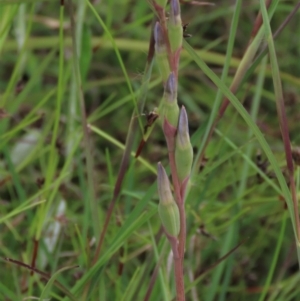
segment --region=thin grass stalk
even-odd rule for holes
[[[215,296],[217,292],[217,288],[225,269],[225,275],[231,274],[231,269],[230,264],[233,261],[230,257],[230,263],[228,261],[227,263],[223,262],[217,266],[216,270],[213,275],[212,282],[213,283],[212,288],[209,293],[207,300],[214,300]],[[264,60],[264,67],[261,68],[260,71],[256,86],[257,87],[256,94],[253,100],[253,104],[251,110],[251,116],[254,121],[256,120],[256,117],[260,99],[265,71],[266,60]],[[224,244],[221,255],[226,254],[236,243],[235,238],[239,234],[232,236],[230,232],[239,231],[239,225],[235,223],[228,229],[226,238],[230,239],[229,240],[229,244]],[[245,160],[242,170],[240,183],[237,192],[237,198],[240,199],[246,186],[246,182],[248,177],[249,163]],[[226,288],[229,277],[224,277],[223,283],[222,287],[226,287],[220,292],[219,300],[224,300],[226,293]],[[246,150],[245,155],[249,158],[253,148],[251,144],[249,144]],[[252,135],[251,129],[249,129],[248,134],[248,139],[250,139]],[[240,201],[237,205],[236,211],[240,210]],[[238,229],[233,229],[235,225]]]
[[[241,85],[248,80],[248,79],[253,73],[262,59],[267,53],[268,47],[266,44],[261,50],[260,52],[249,69],[247,71],[245,75],[241,84]],[[296,14],[300,7],[300,2],[299,2],[281,24],[275,32],[273,36],[273,40],[275,40]]]
[[[250,115],[254,122],[256,122],[262,93],[265,76],[266,67],[267,63],[267,57],[264,57],[260,66],[260,70],[255,84],[256,88],[253,98],[250,114]],[[248,174],[250,166],[248,162],[244,161],[242,174],[243,176],[238,189],[238,197],[242,197],[243,191],[245,191],[247,182]],[[253,145],[249,144],[246,149],[245,154],[247,157],[252,158],[253,149]],[[248,131],[248,140],[250,140],[253,134],[252,130],[250,128]]]
[[[58,158],[55,145],[58,135],[59,126],[61,110],[63,91],[64,60],[64,40],[63,27],[64,7],[62,4],[60,7],[60,20],[59,43],[59,73],[57,94],[56,103],[56,109],[54,118],[54,123],[52,133],[50,150],[47,173],[45,177],[45,186],[50,187],[53,182],[56,166],[57,166]],[[37,220],[36,224],[35,235],[34,239],[38,242],[40,240],[47,215],[51,207],[54,197],[53,193],[57,192],[54,188],[51,192],[49,189],[43,197],[48,201],[42,204],[37,210],[36,219]],[[35,257],[37,254],[38,250],[34,250],[31,262],[34,265],[36,259]],[[39,245],[37,243],[36,247]]]
[[[110,204],[109,211],[105,220],[103,228],[101,232],[97,246],[95,255],[93,261],[93,265],[97,260],[101,250],[104,238],[113,209],[121,188],[122,183],[126,172],[126,168],[129,163],[129,156],[133,141],[135,129],[134,131],[134,125],[135,121],[132,119],[131,123],[126,140],[126,153],[123,154],[123,156],[114,192],[113,198]],[[131,97],[134,107],[134,114],[138,114],[138,110],[137,101],[133,92],[127,72],[118,49],[116,45],[115,41],[104,22],[96,11],[92,4],[87,0],[85,1],[108,36],[114,48],[119,62],[122,69],[127,82]],[[139,118],[140,125],[142,126]]]
[[[12,22],[11,22],[15,15],[18,11],[19,5],[14,5],[10,6],[6,6],[1,8],[0,17],[1,17],[0,26],[0,54],[5,44],[6,38],[9,33]],[[1,6],[1,2],[0,4]]]
[[[106,216],[103,227],[93,260],[93,264],[95,264],[99,257],[104,239],[111,216],[116,202],[121,190],[122,184],[129,165],[130,157],[131,152],[134,140],[137,130],[137,123],[135,117],[136,113],[134,109],[131,119],[125,144],[125,149],[122,157],[120,166],[116,182],[113,193],[113,196],[109,207]],[[138,99],[138,106],[140,111],[143,111],[151,75],[152,73],[154,50],[153,37],[153,33],[152,33],[149,44],[148,54],[147,61],[144,74],[142,81],[142,85]]]
[[[164,255],[168,246],[168,244],[166,241],[162,241],[161,246],[158,245],[158,243],[163,234],[163,228],[161,227],[159,231],[154,237],[153,232],[152,230],[151,232],[151,226],[149,222],[148,223],[151,235],[151,239],[153,246],[153,256],[150,257],[154,257],[156,262],[150,281],[145,279],[143,280],[149,281],[148,287],[144,297],[143,301],[146,301],[150,299],[153,288],[157,278],[159,278],[160,282],[160,285],[163,297],[163,300],[169,300],[170,298],[170,293],[166,284],[165,286],[166,279],[163,271],[161,268],[162,263],[164,259]],[[134,298],[131,300],[135,300]]]
[[[287,212],[285,211],[282,218],[281,228],[278,236],[277,243],[275,248],[273,257],[270,269],[267,277],[266,282],[263,286],[263,290],[258,301],[264,301],[266,298],[269,289],[271,284],[272,278],[274,276],[275,270],[277,265],[280,252],[283,242],[285,234],[286,227],[287,221]]]
[[[20,50],[24,47],[26,36],[26,24],[25,20],[26,12],[26,8],[27,8],[25,4],[21,4],[18,9],[18,15],[15,22],[16,24],[15,29],[16,39],[18,43],[19,49]],[[21,76],[24,71],[25,63],[26,65],[27,56],[27,52],[22,52],[21,55],[21,65],[19,71]]]
[[[76,81],[74,72],[72,72],[71,79],[70,89],[70,93],[68,109],[69,122],[67,124],[67,143],[66,152],[67,154],[72,150],[74,142],[74,138],[72,134],[73,134],[76,128],[76,116],[79,115],[78,108]],[[81,50],[80,43],[82,39],[82,31],[84,19],[86,8],[86,1],[78,1],[78,6],[76,16],[76,26],[75,30],[77,39],[76,42],[76,46],[78,58],[80,58],[81,54]]]
[[[34,9],[34,5],[32,5],[29,15],[30,17],[29,22],[27,22],[26,33],[26,37],[22,46],[20,50],[18,43],[17,45],[15,39],[13,40],[16,44],[15,50],[19,51],[18,59],[16,64],[15,64],[13,72],[11,76],[4,94],[0,100],[0,107],[5,107],[7,101],[8,101],[11,94],[17,82],[20,75],[20,71],[23,67],[24,59],[23,60],[24,55],[27,51],[28,47],[28,41],[32,26],[32,18]],[[10,28],[11,24],[11,20],[15,17],[15,13],[18,7],[19,6],[13,6],[14,9],[7,12],[4,10],[5,17],[9,17],[10,20],[7,21],[7,24],[5,24],[5,18],[2,18],[0,25],[0,53],[2,52],[4,47],[6,47],[8,41],[6,39],[6,35]],[[59,37],[57,42],[59,43]],[[0,15],[1,18],[1,12]]]
[[[263,86],[263,81],[265,74],[266,59],[264,60],[264,66],[260,70],[259,76],[257,80],[256,89],[256,93],[253,99],[250,115],[255,123],[257,115],[260,99]],[[242,210],[241,199],[245,190],[248,176],[249,166],[248,162],[244,161],[240,177],[240,181],[239,186],[237,190],[237,199],[241,200],[236,204],[235,209],[235,215]],[[230,281],[232,272],[232,267],[234,263],[234,259],[232,255],[225,264],[226,268],[223,278],[222,285],[222,289],[219,297],[219,301],[223,301],[226,300],[226,295]],[[232,243],[228,245],[228,249],[225,249],[224,252],[228,252],[237,242],[236,238],[240,236],[240,226],[238,221],[235,221],[231,227],[229,228],[228,232],[233,231],[233,236],[230,241]],[[251,157],[253,145],[249,144],[245,152],[246,156]],[[250,141],[252,134],[251,128],[249,129],[248,134],[248,138]]]
[[[256,33],[256,35],[253,39],[252,35],[249,40],[249,44],[246,49],[245,53],[238,67],[235,75],[233,79],[230,87],[230,91],[235,94],[240,86],[245,75],[260,45],[263,38],[263,31],[261,28],[261,22],[256,21],[252,34]],[[225,97],[220,108],[216,117],[213,122],[210,119],[210,126],[207,130],[204,138],[195,160],[198,165],[193,168],[196,168],[200,166],[205,154],[205,151],[211,139],[216,126],[223,116],[226,110],[230,103],[230,101]],[[273,14],[276,6],[274,4],[272,12]],[[260,30],[257,29],[260,23]],[[259,20],[259,16],[258,14],[257,20]],[[220,102],[216,102],[217,105]]]
[[[148,287],[144,297],[143,301],[147,301],[150,299],[153,288],[158,275],[159,270],[163,260],[163,256],[160,256],[156,264],[150,279]],[[138,295],[138,290],[141,289],[142,285],[148,276],[148,273],[150,273],[150,269],[152,269],[152,267],[150,263],[153,261],[149,259],[154,255],[158,258],[157,254],[155,252],[154,253],[155,249],[154,247],[153,250],[152,254],[149,253],[145,262],[147,262],[147,266],[146,266],[144,275],[140,280],[138,285],[137,286],[137,290],[133,296],[133,300],[137,300],[136,299]],[[158,245],[158,243],[160,240],[163,234],[163,229],[161,226],[160,229],[154,238],[151,234],[152,241],[154,245]],[[163,294],[166,295],[166,290],[164,286],[163,289]]]
[[[90,200],[89,198],[91,210],[92,215],[93,229],[94,234],[98,233],[100,226],[97,207],[96,198],[95,185],[93,173],[93,166],[94,166],[92,154],[93,154],[90,139],[86,113],[84,97],[82,88],[78,57],[77,52],[77,40],[75,30],[75,26],[73,5],[71,0],[69,0],[69,6],[71,25],[71,31],[73,43],[72,45],[73,55],[73,63],[77,89],[79,98],[79,103],[81,115],[81,121],[83,132],[84,150],[86,161],[87,177],[89,194]]]
[[[297,197],[294,176],[294,169],[292,153],[290,140],[289,135],[288,123],[286,114],[281,81],[279,68],[273,39],[267,10],[264,1],[260,0],[260,5],[262,13],[264,23],[264,27],[267,39],[270,57],[274,89],[275,93],[276,101],[277,112],[279,120],[280,127],[283,140],[289,177],[289,181],[292,198],[292,202],[293,208],[291,208],[290,204],[287,202],[292,219],[294,228],[297,245],[298,257],[300,253],[300,223]],[[300,256],[298,259],[300,264]]]
[[[56,168],[57,160],[57,152],[56,143],[58,138],[58,134],[61,115],[61,110],[63,93],[64,75],[64,34],[63,27],[64,9],[64,5],[60,5],[60,26],[59,35],[60,39],[59,50],[59,75],[58,82],[57,97],[55,109],[55,119],[53,128],[52,132],[51,143],[50,153],[48,165],[49,167],[47,172],[46,185],[49,185],[53,180]],[[51,172],[49,174],[49,168]]]
[[[117,178],[113,193],[113,196],[107,211],[105,220],[102,229],[98,243],[96,249],[92,264],[95,264],[99,258],[103,243],[114,208],[117,200],[121,191],[122,184],[129,165],[130,155],[134,139],[134,134],[136,130],[135,122],[132,117],[128,130],[128,134],[126,138],[125,146],[125,150],[122,157],[120,167]]]
[[[261,132],[258,127],[249,116],[249,115],[245,109],[231,91],[227,87],[217,76],[204,62],[193,50],[194,49],[185,42],[185,47],[191,56],[204,73],[219,87],[221,88],[224,94],[231,102],[231,103],[239,113],[246,123],[252,130],[254,134],[261,146],[266,155],[275,174],[277,178],[283,194],[286,199],[290,202],[291,200],[290,192],[288,188],[284,177],[276,159],[271,150],[269,145]]]
[[[220,112],[217,118],[216,118],[218,107],[219,109],[222,98],[222,93],[220,88],[218,91],[214,103],[213,107],[203,139],[197,156],[195,160],[199,164],[194,164],[192,175],[198,168],[198,166],[202,161],[204,157],[205,150],[212,136],[214,130],[220,118]],[[227,46],[226,58],[221,77],[222,82],[226,82],[226,80],[230,64],[230,60],[232,56],[235,38],[242,4],[241,0],[236,1],[234,13],[232,19],[229,38]],[[225,263],[224,262],[218,265],[217,269],[213,275],[212,282],[212,288],[207,296],[207,300],[213,300],[217,291],[214,287],[220,282],[221,276],[225,267]],[[231,239],[228,245],[226,243],[223,248],[221,255],[226,254],[231,247],[235,242],[235,241]],[[226,236],[230,238],[230,230]],[[238,68],[235,78],[238,78],[237,74],[239,70]],[[223,103],[226,103],[226,99]],[[232,230],[232,226],[230,229]],[[233,87],[230,88],[233,89]]]
[[[31,266],[20,261],[9,258],[4,258],[5,261],[12,263],[20,267],[23,267],[39,275],[44,279],[47,281],[48,281],[51,279],[51,275],[49,274],[32,267]],[[78,301],[78,299],[62,284],[59,281],[55,280],[54,283],[54,285],[62,291],[67,296],[73,301]],[[74,268],[79,266],[75,266],[71,268]]]
[[[250,39],[249,44],[251,44],[252,40],[253,38],[254,39],[258,32],[261,27],[263,21],[262,20],[262,15],[260,11],[259,12],[254,23],[253,28],[251,33],[251,37],[252,39]],[[272,2],[272,0],[265,0],[266,7],[268,8]]]
[[[109,44],[114,50],[119,63],[125,78],[131,98],[132,103],[135,110],[136,114],[138,113],[137,100],[133,91],[133,89],[127,72],[123,61],[120,52],[118,48],[119,48],[114,38],[111,33],[108,29],[105,23],[89,0],[85,0],[87,4],[87,5],[92,12],[106,34],[109,40]],[[96,45],[99,46],[99,44]]]

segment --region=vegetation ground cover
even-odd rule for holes
[[[149,46],[155,16],[149,1],[52,1],[0,0],[0,203],[0,257],[0,300],[129,300],[175,300],[175,286],[168,242],[161,232],[157,209],[156,165],[159,161],[168,167],[168,152],[160,125],[155,126],[139,157],[134,158],[147,121],[146,114],[159,106],[163,89],[156,60],[147,62]],[[179,69],[178,102],[185,106],[189,119],[191,140],[195,157],[186,204],[187,236],[184,267],[185,271],[186,300],[231,300],[300,300],[297,228],[286,145],[287,127],[293,151],[299,144],[300,81],[299,46],[299,3],[295,1],[267,1],[269,15],[263,13],[262,34],[255,30],[257,15],[262,11],[262,1],[216,1],[206,5],[193,1],[181,1],[182,24],[189,23],[185,33],[192,36],[185,39]],[[294,177],[297,198],[299,194],[299,171],[295,164]],[[206,147],[205,142],[212,123],[219,117],[216,127]],[[269,19],[273,34],[280,30],[273,41],[266,25]],[[230,103],[223,114],[220,108],[226,96]],[[105,220],[114,198],[115,203],[106,228]],[[127,152],[131,153],[125,169],[120,166]],[[284,103],[279,96],[278,86],[282,86]],[[282,120],[282,107],[278,108],[283,103],[287,118]],[[256,46],[256,52],[249,53],[250,45]],[[99,244],[104,228],[105,232],[101,248]],[[238,81],[235,91],[231,84]]]

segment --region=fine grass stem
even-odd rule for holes
[[[267,39],[272,71],[272,75],[276,101],[277,112],[282,136],[283,140],[286,158],[287,167],[289,176],[289,184],[291,192],[292,202],[287,202],[289,209],[290,214],[292,218],[296,241],[297,250],[299,265],[300,268],[300,221],[298,205],[298,201],[294,177],[294,168],[291,145],[289,134],[288,124],[285,107],[283,94],[282,87],[276,53],[273,39],[270,24],[270,22],[265,4],[262,0],[260,0],[260,5],[262,13],[265,32]]]

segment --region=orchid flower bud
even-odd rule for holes
[[[179,210],[177,205],[174,199],[171,191],[170,184],[168,177],[161,163],[158,163],[157,177],[158,189],[159,201],[158,210],[162,224],[164,228],[168,235],[175,237],[177,237],[180,231],[180,221]]]
[[[154,30],[155,49],[156,57],[157,65],[158,65],[162,78],[163,82],[165,82],[169,76],[170,70],[166,43],[161,26],[159,22],[156,22]]]
[[[190,174],[193,161],[193,149],[190,141],[188,125],[188,119],[186,111],[184,106],[182,106],[179,117],[176,139],[175,156],[176,167],[179,180],[183,182]]]
[[[175,128],[177,128],[179,112],[179,108],[177,102],[177,82],[174,74],[172,71],[169,76],[166,83],[162,102],[162,114],[163,118],[166,118],[171,125]]]
[[[171,48],[172,52],[174,52],[182,47],[183,31],[181,18],[180,5],[179,0],[170,0],[170,15],[168,25],[168,34]]]

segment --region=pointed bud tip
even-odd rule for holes
[[[157,172],[160,173],[162,171],[163,167],[160,161],[159,163],[158,161],[157,166]]]
[[[168,204],[174,202],[173,196],[171,191],[170,182],[167,174],[164,168],[160,162],[158,163],[157,172],[157,183],[159,199],[161,204]]]
[[[161,187],[159,186],[164,186],[166,182],[167,183],[169,182],[168,177],[164,168],[161,163],[162,162],[158,162],[157,167],[157,179],[159,188]]]
[[[170,15],[168,23],[168,35],[172,52],[175,52],[179,50],[179,53],[182,46],[183,33],[182,22],[180,12],[180,7],[179,0],[171,0],[170,3]]]
[[[189,135],[188,120],[188,118],[186,110],[184,106],[182,106],[180,112],[178,126],[178,131],[182,133],[180,134],[185,134]]]
[[[175,16],[175,17],[180,15],[180,7],[179,0],[171,0],[170,3],[170,14],[174,16]]]
[[[176,84],[176,80],[174,72],[171,72],[167,80],[165,88],[165,92],[173,95],[176,93],[177,89]]]
[[[190,142],[187,113],[183,105],[180,111],[176,140],[175,158],[178,177],[181,183],[190,176],[191,168],[193,161],[193,150],[192,146]]]

